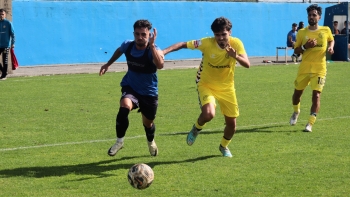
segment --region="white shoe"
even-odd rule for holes
[[[293,62],[296,63],[296,59],[297,59],[293,54],[291,57]]]
[[[304,133],[305,132],[312,132],[312,125],[309,123],[307,123],[305,127]]]
[[[297,112],[293,112],[293,113],[290,119],[290,125],[294,126],[297,122],[299,114],[300,114],[300,110]]]
[[[150,156],[157,156],[158,154],[158,149],[156,144],[154,140],[151,142],[147,141],[150,154],[152,155]]]
[[[108,155],[111,156],[115,156],[119,150],[123,148],[124,142],[116,142],[108,151]]]

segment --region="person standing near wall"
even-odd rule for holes
[[[328,26],[322,26],[318,25],[322,14],[322,8],[316,4],[312,4],[307,8],[308,20],[309,26],[301,30],[297,33],[297,37],[295,45],[294,53],[298,54],[302,53],[303,54],[301,63],[298,70],[297,76],[294,82],[295,88],[292,100],[294,111],[290,119],[290,125],[296,125],[298,117],[300,113],[300,102],[304,89],[310,84],[312,91],[312,104],[309,118],[304,130],[306,132],[311,132],[314,124],[316,120],[316,116],[320,108],[320,99],[321,93],[325,84],[326,74],[326,53],[333,54],[334,40],[331,30]]]
[[[340,34],[340,32],[338,28],[338,21],[333,21],[333,28],[332,33],[336,35],[339,34]]]
[[[300,21],[298,26],[297,31],[298,31],[303,28],[304,28],[304,22],[302,21]]]
[[[294,23],[292,25],[292,30],[289,31],[287,35],[287,47],[291,47],[294,48],[294,46],[296,39],[297,29],[297,25],[298,24]],[[293,53],[292,57],[291,55],[292,61],[296,63],[297,62],[300,55],[301,54],[297,54]]]
[[[119,150],[123,148],[126,131],[129,125],[128,115],[131,110],[139,108],[139,112],[141,112],[143,124],[147,139],[148,146],[151,156],[157,156],[158,152],[158,149],[154,139],[154,136],[156,128],[154,122],[158,105],[158,86],[157,69],[162,69],[164,65],[164,57],[162,52],[155,42],[157,35],[157,31],[154,27],[153,33],[149,32],[152,28],[152,24],[147,20],[139,20],[134,23],[134,40],[126,40],[116,50],[108,62],[101,67],[99,74],[101,76],[106,73],[111,64],[117,60],[122,54],[125,54],[128,66],[128,70],[120,83],[122,95],[120,101],[120,107],[116,119],[116,134],[117,138],[116,142],[108,151],[108,156],[115,156]]]
[[[216,99],[221,107],[221,111],[224,116],[226,124],[221,142],[219,146],[220,151],[224,157],[233,157],[228,147],[228,146],[236,130],[236,119],[239,115],[239,113],[234,84],[234,71],[237,62],[244,67],[248,68],[251,66],[243,44],[240,39],[231,36],[232,23],[226,18],[222,17],[215,19],[211,26],[211,30],[214,32],[214,37],[208,37],[197,40],[193,40],[186,42],[181,42],[174,44],[163,50],[164,55],[180,49],[185,48],[200,50],[202,53],[202,60],[197,73],[197,80],[196,78],[198,96],[201,109],[201,113],[187,136],[187,144],[191,146],[195,142],[196,138],[206,123],[212,120],[215,117]]]
[[[1,72],[0,80],[6,80],[7,78],[8,63],[9,51],[10,47],[13,48],[15,47],[15,36],[14,29],[12,23],[8,20],[6,18],[6,10],[4,9],[0,9],[0,54],[2,54],[2,65],[0,66]]]

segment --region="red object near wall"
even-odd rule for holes
[[[11,55],[12,69],[12,70],[16,70],[19,66],[17,59],[15,55],[14,50],[12,47],[10,50]]]

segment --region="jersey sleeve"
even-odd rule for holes
[[[206,45],[207,45],[210,38],[208,36],[207,38],[203,38],[198,40],[192,40],[187,42],[187,48],[190,49],[194,50],[195,49],[199,50],[203,52],[204,52],[205,47],[206,49]]]
[[[243,43],[240,39],[236,38],[231,38],[230,40],[230,44],[232,48],[236,50],[237,54],[246,54],[246,53]]]
[[[334,39],[333,35],[329,27],[327,27],[327,37],[328,37],[327,41],[329,42],[334,40]]]
[[[127,49],[129,45],[132,41],[133,40],[125,40],[120,46],[119,50],[123,53],[125,53],[125,52]]]
[[[297,33],[296,38],[296,40],[294,44],[294,49],[301,46],[302,44],[303,38],[302,40],[304,32],[303,30],[299,30]]]

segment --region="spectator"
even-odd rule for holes
[[[298,26],[297,31],[298,31],[303,28],[304,28],[304,22],[302,21],[300,21]]]
[[[287,35],[287,47],[293,47],[294,49],[294,44],[296,41],[297,28],[297,24],[295,23],[293,23],[292,26],[292,31],[291,29]],[[297,62],[300,55],[301,54],[297,54],[293,53],[292,58],[293,62]]]
[[[349,22],[348,21],[344,21],[344,27],[341,31],[341,34],[347,34],[347,29],[348,27],[349,35],[348,33],[349,38],[348,39],[348,43],[350,43],[350,30],[348,26]]]
[[[0,54],[2,54],[2,61],[3,65],[1,66],[0,64],[0,69],[1,73],[0,80],[5,80],[7,79],[8,61],[8,56],[10,47],[14,49],[15,37],[13,26],[11,22],[6,19],[6,10],[2,9],[0,9],[0,35]]]
[[[340,34],[340,32],[338,28],[338,21],[333,21],[333,26],[332,33],[335,34]]]

